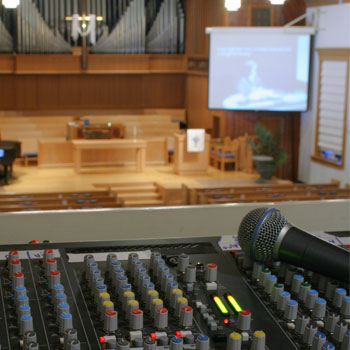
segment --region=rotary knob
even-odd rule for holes
[[[320,332],[316,332],[315,336],[313,338],[311,350],[319,350],[323,347],[322,346],[326,341],[326,335],[324,333]]]
[[[99,295],[102,293],[106,293],[107,291],[107,286],[104,284],[100,285],[96,285],[94,292],[94,297],[95,303],[98,303]]]
[[[52,249],[49,248],[44,250],[43,258],[43,262],[46,263],[47,259],[53,259],[54,257],[54,253]]]
[[[174,281],[169,281],[171,282],[168,282],[166,289],[166,299],[170,300],[171,294],[173,289],[178,289],[178,282]]]
[[[306,315],[302,315],[297,317],[296,322],[295,330],[297,334],[302,335],[304,334],[306,326],[308,325],[310,321],[310,317]]]
[[[205,281],[208,282],[216,282],[217,278],[217,269],[218,271],[217,265],[213,263],[209,263],[206,268],[205,275]]]
[[[50,259],[46,259],[46,260],[45,268],[46,276],[49,276],[50,272],[53,271],[57,270],[57,260],[54,258]]]
[[[18,251],[14,250],[11,250],[8,255],[8,265],[10,266],[11,261],[14,260],[19,260],[19,255]]]
[[[112,282],[114,286],[115,287],[119,287],[119,285],[117,285],[117,278],[123,276],[126,278],[125,276],[125,272],[123,268],[114,268],[111,273]]]
[[[180,254],[178,258],[178,266],[177,268],[179,272],[185,272],[186,268],[189,264],[190,258],[189,260],[189,255],[185,254]]]
[[[329,312],[327,315],[325,322],[325,329],[330,333],[334,333],[335,327],[339,320],[340,319],[339,314],[333,312]]]
[[[344,336],[343,341],[341,346],[341,350],[348,350],[350,347],[350,330],[347,330]]]
[[[312,289],[310,289],[307,294],[306,297],[305,302],[305,306],[310,310],[312,310],[314,307],[316,300],[318,297],[318,292],[316,290]]]
[[[115,332],[118,328],[118,315],[116,311],[112,310],[107,310],[104,316],[104,331],[107,332]]]
[[[166,291],[168,283],[174,280],[174,278],[173,274],[169,273],[165,274],[163,274],[161,282],[161,290],[164,294]]]
[[[130,322],[130,328],[133,330],[141,330],[143,327],[143,311],[140,309],[135,309],[131,311]]]
[[[315,302],[314,308],[312,312],[312,316],[315,318],[321,319],[325,317],[326,309],[326,300],[322,298],[317,298]]]
[[[179,297],[176,299],[175,310],[175,315],[179,318],[183,307],[188,305],[188,301],[187,298],[183,297]]]
[[[196,350],[209,350],[210,344],[210,340],[208,336],[202,334],[198,336],[196,340]]]
[[[65,330],[64,335],[64,344],[66,349],[68,347],[68,343],[72,340],[76,340],[78,339],[78,335],[77,330],[72,328],[69,328]]]
[[[117,342],[117,350],[129,350],[130,348],[130,344],[127,340],[123,339],[119,339]]]
[[[154,283],[150,282],[143,284],[142,296],[142,300],[145,302],[146,302],[148,293],[150,290],[154,290],[155,286]]]
[[[127,264],[129,272],[131,272],[132,266],[133,261],[137,261],[140,260],[139,257],[140,256],[136,253],[130,253],[128,256],[128,262]]]
[[[100,292],[97,303],[97,308],[100,313],[102,313],[103,308],[103,304],[107,301],[110,301],[110,294],[105,292],[102,292],[101,294]]]
[[[334,293],[333,300],[333,306],[336,308],[340,308],[342,304],[343,300],[346,295],[346,290],[343,288],[337,288]]]
[[[258,281],[260,274],[260,273],[263,268],[264,264],[260,262],[254,262],[252,273],[252,277],[253,281]]]
[[[227,348],[227,350],[241,350],[242,342],[242,338],[241,334],[236,332],[232,332],[228,337]]]
[[[284,318],[288,321],[293,321],[297,318],[298,306],[298,302],[295,300],[289,300],[287,303],[284,313]]]
[[[303,338],[303,343],[307,345],[311,345],[314,337],[317,331],[317,325],[312,322],[311,322],[306,326]]]
[[[62,302],[57,305],[57,314],[60,315],[61,313],[65,313],[70,312],[70,307],[68,303],[66,302]]]
[[[24,284],[24,276],[22,272],[16,272],[12,274],[13,287],[14,289],[19,286],[23,286]]]
[[[264,287],[264,292],[269,295],[271,295],[273,287],[276,283],[277,281],[277,277],[275,275],[271,275],[271,274],[266,277]]]
[[[22,315],[21,319],[20,317],[19,328],[19,334],[23,336],[26,332],[33,331],[34,331],[33,326],[33,319],[31,315]]]
[[[72,315],[69,313],[62,313],[59,317],[59,331],[60,333],[64,333],[67,329],[73,328],[73,322]]]
[[[335,348],[334,344],[331,343],[326,341],[322,346],[322,350],[335,350]]]
[[[127,284],[128,282],[128,278],[124,275],[119,275],[121,276],[117,276],[115,282],[115,290],[118,294],[120,290],[120,289],[123,284]]]
[[[52,288],[52,292],[53,298],[56,294],[60,293],[64,293],[64,287],[60,282],[59,284],[55,284]]]
[[[156,350],[157,346],[156,341],[152,339],[147,339],[144,341],[143,350]]]
[[[265,267],[266,268],[263,268],[260,272],[258,280],[258,284],[260,287],[264,287],[266,277],[271,274],[271,272],[269,268]]]
[[[293,277],[292,281],[291,292],[295,294],[298,294],[301,286],[302,282],[304,282],[304,277],[302,275],[296,274]]]
[[[301,283],[299,290],[298,296],[298,300],[305,303],[306,297],[308,293],[311,288],[311,284],[306,281],[305,281]]]
[[[158,308],[162,308],[164,304],[162,299],[156,298],[157,299],[153,299],[152,302],[150,310],[151,317],[154,318],[155,316],[156,311]]]
[[[276,283],[273,287],[271,297],[271,301],[275,303],[279,302],[278,301],[279,296],[282,291],[283,293],[284,287],[284,285],[279,283]]]
[[[125,313],[127,310],[128,302],[131,300],[135,300],[135,294],[131,291],[128,291],[124,292],[122,300],[122,307]]]
[[[21,261],[19,260],[11,260],[9,264],[9,268],[10,276],[11,276],[15,273],[21,272]]]
[[[183,327],[191,327],[193,323],[193,310],[191,306],[190,306],[187,305],[182,307],[180,317],[180,326]]]
[[[36,342],[31,342],[27,344],[26,349],[27,350],[39,350],[39,344]]]
[[[251,325],[251,315],[250,311],[246,310],[242,310],[239,314],[238,317],[237,328],[241,331],[247,331],[250,329]]]
[[[183,342],[182,338],[178,337],[174,336],[176,337],[172,337],[170,341],[170,350],[183,350]]]
[[[348,328],[347,322],[341,321],[337,323],[335,327],[333,338],[337,343],[341,343],[343,340],[345,334]]]
[[[342,315],[346,318],[350,318],[350,296],[345,296],[343,299],[340,311],[341,315]]]
[[[147,273],[143,274],[140,273],[137,284],[137,288],[140,294],[142,294],[143,288],[144,285],[149,283],[151,282],[151,278],[150,277]]]
[[[167,309],[163,307],[158,307],[155,313],[154,322],[154,327],[158,329],[163,329],[168,327],[168,311]]]
[[[284,311],[286,307],[287,303],[290,299],[291,296],[289,292],[285,291],[284,291],[279,294],[279,295],[277,303],[277,310],[282,311]]]
[[[176,301],[178,298],[183,296],[183,294],[182,290],[175,288],[177,289],[173,289],[171,293],[170,304],[171,307],[174,308],[175,308],[176,304]]]
[[[251,350],[263,350],[265,349],[266,337],[265,333],[262,331],[258,330],[253,333],[252,343],[251,348]]]
[[[154,270],[154,266],[155,260],[161,258],[161,253],[159,252],[152,252],[150,260],[150,269],[153,270]]]
[[[14,290],[16,300],[19,296],[23,296],[27,295],[27,290],[25,286],[21,285],[19,286],[17,286]]]
[[[149,290],[147,294],[146,305],[147,310],[151,310],[151,306],[154,299],[158,299],[159,298],[159,294],[158,291],[154,290]]]
[[[114,310],[114,304],[113,302],[109,300],[109,301],[107,300],[102,303],[101,313],[100,315],[101,321],[103,321],[105,317],[106,312],[110,310]]]
[[[54,297],[54,308],[57,313],[57,308],[60,303],[66,303],[67,301],[67,297],[65,293],[57,293]]]
[[[81,349],[81,345],[79,340],[78,339],[74,339],[69,341],[67,346],[67,350],[79,350]]]
[[[125,292],[130,291],[131,291],[132,287],[131,284],[127,283],[123,284],[122,284],[119,289],[119,297],[121,301],[122,299],[122,298]]]
[[[52,270],[54,271],[50,271],[49,278],[49,288],[52,289],[54,285],[62,283],[61,282],[61,275],[59,271],[57,270]]]
[[[188,265],[186,268],[185,272],[184,281],[187,283],[195,283],[196,281],[196,267],[193,265]]]
[[[25,333],[23,339],[23,345],[25,350],[27,348],[29,343],[33,342],[37,342],[37,336],[36,332],[32,331],[29,331]]]
[[[139,302],[136,300],[129,300],[127,307],[126,314],[126,319],[129,320],[131,315],[132,310],[140,308],[139,307]]]

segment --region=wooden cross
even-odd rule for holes
[[[79,18],[79,22],[81,22],[81,25],[83,34],[86,32],[87,28],[87,24],[90,20],[90,15],[89,17],[86,13],[86,0],[82,0],[81,3],[82,10],[82,14]],[[87,51],[87,41],[86,36],[83,35],[82,38],[82,69],[86,70],[87,66],[87,56],[88,58]],[[96,21],[103,21],[103,16],[96,16]],[[67,16],[64,18],[68,21],[72,21],[73,17],[71,16]]]

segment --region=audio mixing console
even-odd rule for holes
[[[172,350],[188,349],[207,350],[237,350],[241,349],[258,350],[331,349],[350,350],[350,300],[348,286],[315,273],[277,262],[265,266],[261,263],[253,262],[241,252],[222,252],[217,244],[218,238],[197,239],[165,240],[134,242],[127,241],[17,245],[0,247],[0,349],[49,350],[105,349]]]

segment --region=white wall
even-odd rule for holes
[[[350,3],[333,5],[319,7],[320,12],[319,23],[319,29],[315,37],[313,48],[310,95],[310,107],[309,111],[301,114],[300,138],[299,159],[299,172],[298,176],[299,180],[306,182],[328,182],[332,179],[338,179],[342,184],[350,182],[349,174],[350,152],[350,108],[348,107],[345,157],[344,159],[345,165],[344,169],[340,170],[312,161],[310,157],[313,156],[316,130],[317,85],[318,73],[318,56],[316,52],[316,48],[341,48],[350,47]],[[308,8],[308,14],[313,10],[317,8]]]

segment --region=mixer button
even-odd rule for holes
[[[242,335],[236,332],[232,332],[228,337],[227,346],[227,350],[241,350],[242,342]]]
[[[310,346],[312,343],[314,337],[316,333],[318,328],[317,328],[316,324],[315,324],[311,322],[306,326],[303,338],[303,343]]]
[[[346,290],[343,288],[337,288],[334,293],[333,300],[332,304],[333,304],[334,307],[339,308],[341,307],[343,300],[346,295]]]
[[[139,302],[136,300],[129,300],[127,307],[126,314],[126,319],[129,320],[130,318],[130,317],[132,310],[140,308],[139,307]]]
[[[188,265],[185,271],[184,282],[189,283],[195,283],[196,281],[196,267],[193,265]]]
[[[188,301],[187,298],[181,296],[176,299],[175,310],[175,315],[179,318],[183,307],[188,305]]]
[[[115,332],[118,328],[118,315],[116,311],[112,310],[107,310],[104,316],[104,331],[108,333],[109,332]]]
[[[158,329],[163,329],[168,327],[168,311],[167,309],[163,307],[159,307],[155,312],[154,321],[154,327]]]
[[[239,313],[238,318],[237,326],[240,331],[248,331],[251,327],[251,312],[247,310],[243,310]]]
[[[190,258],[189,260],[189,255],[183,253],[178,256],[178,263],[177,270],[182,273],[185,272],[186,268],[189,264]]]
[[[150,310],[151,317],[154,318],[155,316],[156,311],[158,308],[162,308],[164,304],[162,299],[156,298],[157,299],[153,299],[152,302]]]
[[[131,311],[130,322],[130,328],[133,330],[141,330],[143,327],[143,311],[140,309],[135,309]]]
[[[343,340],[345,334],[348,328],[348,326],[346,322],[343,322],[341,321],[337,323],[335,327],[333,338],[336,342],[341,343]]]
[[[266,336],[264,332],[258,330],[253,333],[252,344],[250,350],[265,350],[265,348]]]
[[[312,312],[312,316],[315,318],[321,319],[325,317],[326,309],[326,300],[322,298],[317,298],[315,302],[314,308]]]
[[[187,305],[182,307],[180,317],[180,326],[183,327],[191,327],[193,323],[193,311],[192,307]]]
[[[340,310],[341,315],[342,315],[347,318],[350,318],[350,296],[345,296],[342,301],[341,309]]]
[[[330,333],[334,333],[335,327],[339,320],[340,319],[339,314],[333,312],[329,312],[326,317],[325,324],[325,329]]]
[[[123,339],[120,339],[118,340],[116,346],[117,344],[117,350],[129,350],[130,348],[130,344],[127,340]]]
[[[196,340],[196,350],[209,350],[210,342],[210,340],[208,336],[202,334],[198,336]],[[186,344],[186,341],[185,342]]]
[[[292,281],[291,292],[295,294],[298,294],[301,286],[302,282],[304,282],[304,277],[302,275],[296,274],[293,277]]]
[[[307,293],[305,301],[305,306],[310,310],[312,310],[314,307],[316,300],[318,297],[318,292],[316,290],[312,289],[310,289]]]
[[[216,282],[217,278],[217,265],[213,263],[209,263],[206,268],[205,275],[205,281],[208,282]]]
[[[62,335],[67,329],[73,328],[73,321],[72,314],[70,313],[63,313],[59,315],[59,331]]]
[[[311,350],[319,350],[323,347],[322,346],[326,341],[326,335],[321,332],[317,332],[314,336],[312,341],[312,345]]]
[[[12,276],[13,287],[14,289],[18,286],[24,286],[24,276],[22,272],[14,272]]]
[[[22,315],[20,319],[19,326],[19,334],[23,336],[26,332],[30,331],[34,331],[33,326],[33,319],[31,315]]]
[[[311,284],[306,281],[305,281],[301,283],[299,290],[298,296],[298,300],[305,303],[306,297],[308,293],[311,288]]]
[[[310,321],[310,317],[306,315],[302,315],[297,317],[296,322],[295,330],[297,334],[302,335],[304,334],[305,330],[305,329],[307,325]]]
[[[61,275],[59,271],[58,270],[54,270],[50,272],[49,277],[49,288],[52,289],[55,284],[60,284],[61,282]]]
[[[284,318],[288,321],[293,321],[297,318],[298,306],[298,302],[295,300],[289,300],[287,303],[284,313]]]
[[[171,338],[170,343],[170,350],[182,350],[183,348],[183,339],[181,337],[177,337],[175,336]]]

